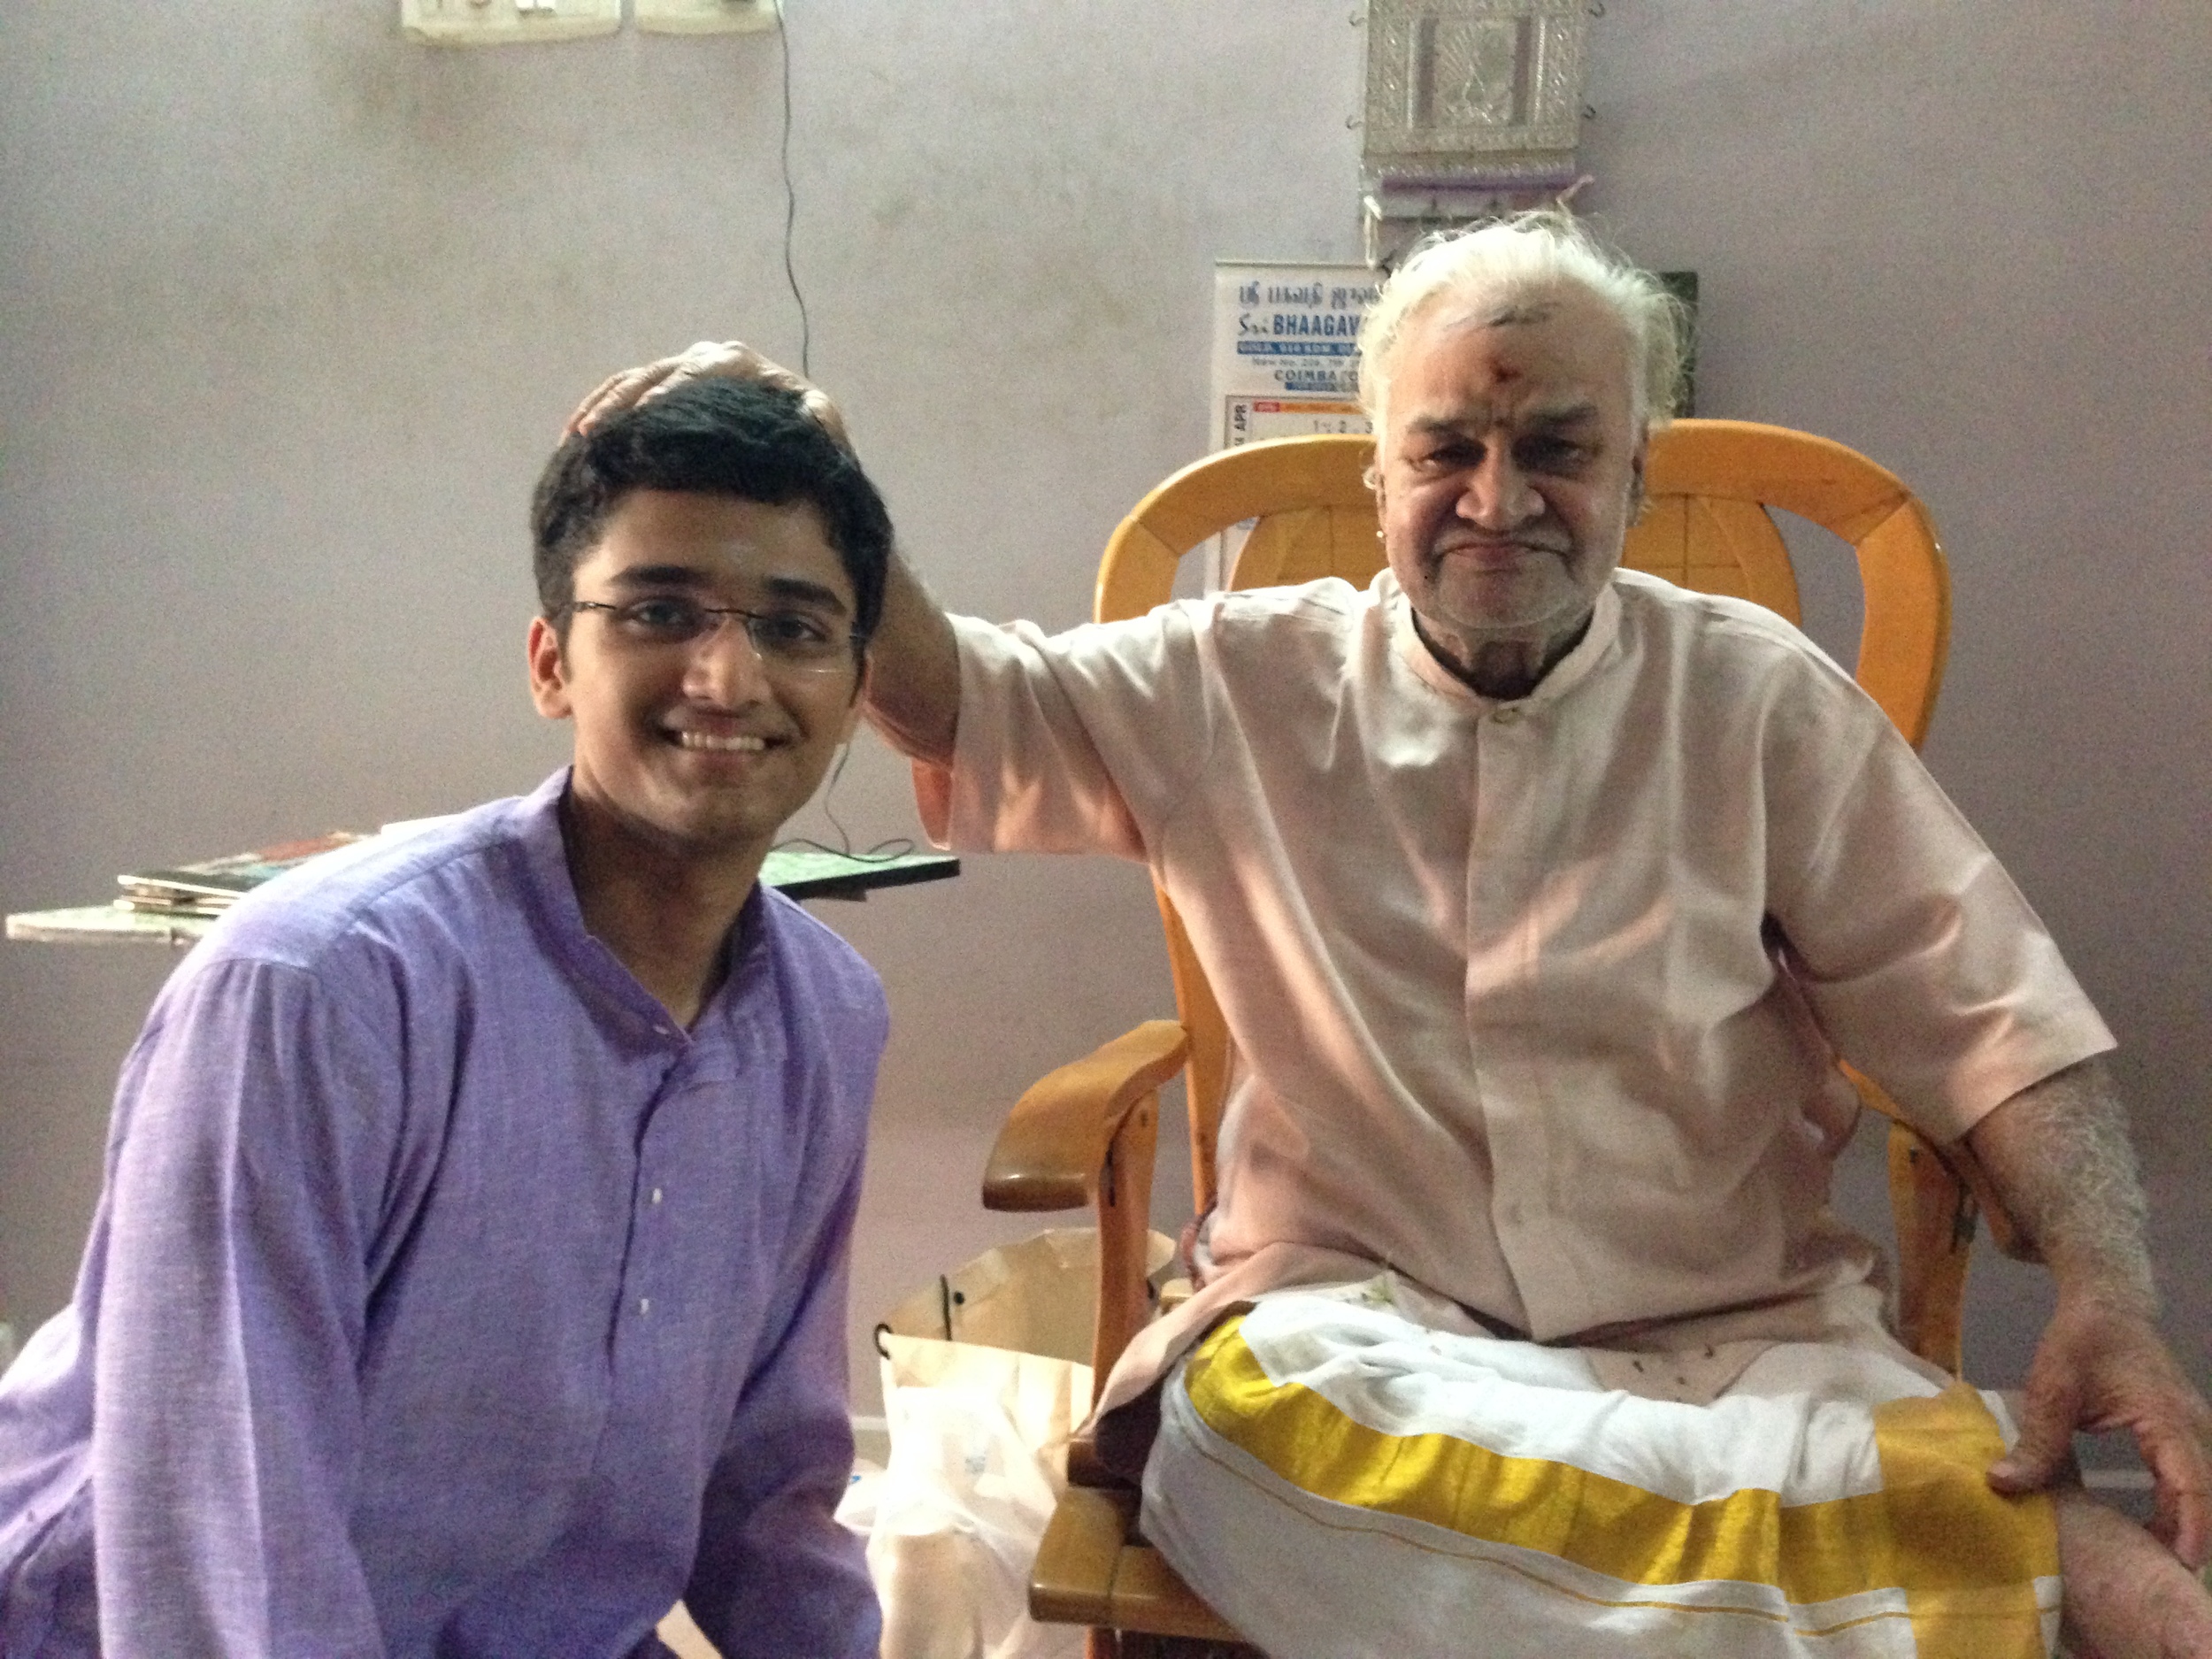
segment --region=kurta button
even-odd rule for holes
[[[641,1297],[638,1303],[638,1311],[641,1316],[649,1316],[651,1310],[652,1304],[650,1297]]]
[[[664,1195],[662,1188],[657,1186],[650,1190],[649,1202],[651,1205],[657,1206],[662,1203]]]
[[[1499,709],[1494,711],[1493,718],[1495,722],[1501,724],[1513,724],[1521,718],[1521,711],[1516,707],[1509,706]]]

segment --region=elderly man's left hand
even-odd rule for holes
[[[2144,1234],[2144,1202],[2121,1107],[2102,1063],[2093,1059],[2068,1067],[2016,1094],[1968,1131],[1967,1141],[2013,1222],[2053,1271],[2058,1303],[2031,1364],[2018,1443],[1989,1472],[1993,1487],[2016,1493],[2050,1485],[2070,1469],[2070,1438],[2076,1431],[2130,1431],[2156,1486],[2154,1532],[2186,1565],[2200,1569],[2212,1552],[2212,1409],[2185,1377],[2154,1326],[2157,1302]]]
[[[2091,1295],[2063,1295],[2041,1339],[2028,1377],[2019,1440],[1988,1473],[1993,1487],[2014,1494],[2048,1486],[2068,1469],[2073,1432],[2128,1430],[2155,1482],[2154,1534],[2193,1570],[2203,1567],[2212,1552],[2212,1407],[2190,1386],[2147,1314]]]

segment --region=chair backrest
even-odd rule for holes
[[[1654,436],[1646,477],[1647,508],[1628,536],[1623,563],[1693,588],[1755,600],[1796,624],[1801,618],[1797,583],[1786,548],[1768,509],[1788,511],[1832,532],[1855,549],[1863,596],[1863,620],[1855,676],[1916,748],[1925,738],[1939,687],[1948,641],[1949,599],[1947,571],[1926,509],[1895,476],[1839,443],[1755,422],[1678,420]],[[1094,616],[1102,622],[1141,615],[1171,598],[1180,559],[1218,533],[1251,521],[1229,586],[1241,588],[1299,583],[1333,574],[1363,587],[1383,564],[1373,494],[1364,479],[1373,449],[1367,436],[1330,435],[1276,440],[1212,455],[1175,473],[1141,501],[1110,539],[1098,578]],[[1187,1087],[1194,1187],[1201,1211],[1213,1202],[1216,1141],[1231,1048],[1225,1021],[1171,902],[1158,892],[1180,1018],[1191,1043]]]

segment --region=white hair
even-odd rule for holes
[[[1388,280],[1363,321],[1360,333],[1359,403],[1380,434],[1395,357],[1409,324],[1430,305],[1447,296],[1473,308],[1505,308],[1576,286],[1600,300],[1619,322],[1630,343],[1632,421],[1655,430],[1671,419],[1685,351],[1687,316],[1683,305],[1654,277],[1603,246],[1582,224],[1563,211],[1552,209],[1523,213],[1468,229],[1437,234],[1418,244]]]

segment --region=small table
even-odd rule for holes
[[[885,857],[856,857],[824,849],[791,848],[771,850],[762,869],[761,879],[796,901],[819,898],[860,901],[875,889],[948,879],[959,874],[959,859],[955,856],[920,851]],[[209,932],[219,917],[127,910],[111,904],[73,907],[6,916],[5,936],[11,941],[89,943],[164,943],[175,947],[187,947]]]

